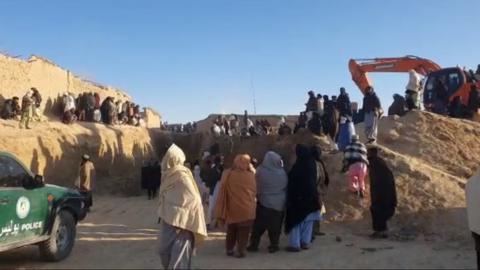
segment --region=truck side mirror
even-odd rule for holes
[[[43,176],[37,174],[37,175],[34,176],[34,181],[37,186],[42,186],[44,185],[44,181]]]
[[[24,188],[29,189],[33,189],[44,186],[43,177],[40,175],[36,175],[33,177],[32,177],[29,175],[23,178],[22,184]]]

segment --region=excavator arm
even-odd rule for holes
[[[373,86],[367,75],[368,72],[407,72],[412,69],[424,76],[433,71],[436,71],[442,69],[439,65],[430,60],[414,56],[404,56],[406,57],[390,58],[357,59],[349,59],[349,69],[353,80],[362,92],[364,95],[367,88]]]

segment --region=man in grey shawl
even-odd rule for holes
[[[259,242],[264,232],[268,230],[268,234],[270,241],[269,252],[273,253],[279,250],[279,241],[285,208],[288,179],[287,175],[283,167],[283,162],[281,156],[272,151],[266,153],[262,163],[257,169],[256,175],[257,187],[257,201],[256,216],[251,235],[248,251],[253,252],[258,251]]]

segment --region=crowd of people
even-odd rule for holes
[[[109,125],[126,124],[136,126],[143,126],[145,125],[142,113],[138,104],[128,101],[115,100],[114,97],[107,97],[102,102],[98,93],[88,92],[80,93],[77,97],[72,93],[65,92],[60,99],[61,119],[64,124],[71,124],[77,121],[96,122],[102,122]],[[33,87],[20,99],[16,96],[5,100],[2,108],[1,115],[2,119],[9,119],[20,120],[19,127],[30,129],[32,121],[45,121],[41,112],[40,107],[42,103],[42,98],[38,89]]]
[[[203,162],[196,161],[192,169],[186,161],[186,156],[178,146],[172,143],[162,161],[162,183],[160,187],[159,217],[160,227],[160,254],[163,266],[169,269],[190,269],[193,250],[207,235],[207,231],[220,227],[226,230],[225,255],[243,258],[250,252],[258,252],[262,236],[266,231],[269,241],[268,252],[274,253],[280,250],[280,237],[283,232],[288,235],[288,243],[285,250],[289,252],[300,252],[309,248],[316,236],[325,235],[319,230],[326,211],[326,195],[330,181],[325,164],[322,160],[322,151],[318,146],[296,145],[296,160],[289,172],[285,170],[281,155],[273,151],[267,151],[261,164],[256,164],[248,154],[237,154],[230,169],[225,169],[222,155],[205,153]],[[388,238],[387,222],[394,214],[397,203],[395,181],[393,174],[379,153],[377,146],[370,146],[367,150],[363,145],[359,158],[354,154],[346,157],[351,167],[360,162],[367,168],[371,183],[370,185],[373,238]]]
[[[281,121],[277,126],[272,125],[268,120],[264,118],[253,121],[251,117],[249,116],[247,111],[245,111],[244,115],[241,120],[240,120],[238,115],[232,114],[228,117],[222,115],[217,117],[213,122],[211,128],[211,132],[215,137],[224,136],[258,136],[280,133],[280,128],[286,125],[285,118],[282,116]],[[284,132],[285,130],[281,131]]]
[[[4,102],[2,111],[1,115],[2,119],[8,120],[9,119],[20,120],[19,127],[22,128],[30,129],[30,123],[33,121],[43,121],[43,117],[40,112],[40,107],[42,100],[41,95],[37,88],[32,87],[22,98],[21,102],[21,106],[19,98],[15,96],[10,99],[6,99]]]
[[[329,138],[334,149],[344,151],[346,146],[350,143],[351,136],[356,134],[354,125],[358,119],[360,114],[362,114],[361,119],[365,124],[365,134],[369,143],[375,143],[377,138],[378,120],[383,115],[383,110],[380,101],[373,88],[371,86],[366,92],[363,101],[363,108],[357,110],[356,103],[352,103],[345,88],[341,87],[339,95],[330,97],[326,95],[317,94],[313,91],[308,92],[309,99],[306,104],[306,110],[301,112],[293,132],[296,133],[301,129],[307,128],[313,133],[317,135],[325,135]]]
[[[186,134],[191,134],[196,132],[197,130],[197,123],[195,122],[189,122],[185,124],[177,124],[169,125],[168,122],[165,122],[162,126],[163,129],[173,133]]]
[[[129,101],[115,100],[115,98],[110,96],[105,98],[102,102],[98,93],[88,92],[80,93],[77,97],[72,93],[65,92],[61,97],[62,119],[63,123],[67,124],[71,124],[77,121],[96,122],[101,122],[110,125],[123,125],[144,126],[144,120],[139,105]]]

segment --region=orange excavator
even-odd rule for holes
[[[352,78],[364,95],[367,88],[373,86],[366,73],[373,72],[407,72],[413,69],[418,73],[426,77],[424,88],[424,105],[427,110],[431,111],[435,110],[436,93],[435,91],[437,84],[441,81],[447,90],[448,100],[451,101],[457,96],[459,96],[463,104],[467,106],[470,89],[472,84],[477,84],[477,88],[480,89],[480,83],[475,80],[473,74],[465,71],[457,67],[449,68],[442,68],[437,64],[431,60],[414,56],[404,56],[406,57],[388,58],[358,59],[350,59],[349,64],[349,68]]]

